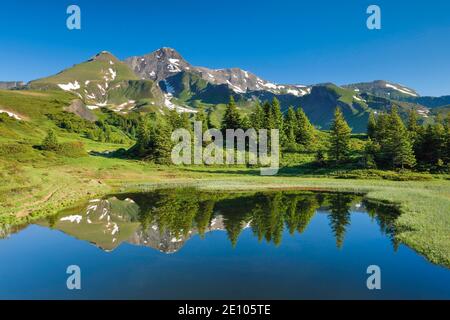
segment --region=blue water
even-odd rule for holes
[[[206,232],[204,238],[195,233],[178,248],[171,253],[124,240],[106,251],[90,240],[78,238],[57,224],[51,228],[44,223],[28,226],[0,242],[0,299],[224,299],[446,299],[450,299],[450,270],[432,264],[409,248],[399,243],[397,251],[391,236],[381,231],[378,221],[367,214],[364,208],[356,209],[352,204],[342,243],[337,246],[337,238],[331,227],[329,209],[323,207],[317,208],[303,233],[295,232],[292,236],[284,223],[281,242],[276,245],[274,241],[258,240],[251,224],[243,227],[234,246],[230,240],[229,232],[223,229]],[[81,291],[71,291],[66,288],[66,268],[70,265],[78,265],[81,269]],[[365,271],[369,265],[378,265],[381,269],[381,290],[368,290],[366,284],[368,276]],[[216,215],[226,213],[218,202]]]

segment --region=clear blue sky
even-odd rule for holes
[[[268,0],[181,0],[159,1],[129,0],[125,1],[65,0],[41,0],[37,1],[0,1],[0,80],[30,80],[52,74],[87,59],[101,50],[108,50],[120,58],[148,53],[162,46],[174,47],[192,64],[215,68],[240,67],[273,82],[308,84],[331,82],[341,84],[382,79],[400,83],[416,89],[423,95],[439,95],[450,94],[450,0],[409,1],[403,0],[344,0],[338,1]],[[369,4],[378,4],[382,10],[382,31],[371,31],[366,28],[366,10]],[[69,31],[66,27],[66,8],[71,4],[78,4],[82,11],[82,31]]]

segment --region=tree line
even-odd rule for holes
[[[368,142],[366,145],[366,163],[368,167],[391,168],[416,168],[419,170],[424,170],[441,171],[448,170],[450,162],[450,114],[448,114],[445,122],[439,114],[433,124],[423,125],[419,125],[416,110],[410,110],[406,124],[402,121],[395,106],[389,114],[381,114],[376,116],[372,113],[369,119],[368,126]]]
[[[192,133],[193,131],[193,121],[197,121],[202,122],[202,129],[203,133],[210,129],[220,129],[225,134],[226,129],[231,129],[235,130],[240,129],[246,130],[252,128],[257,130],[264,129],[278,129],[280,133],[280,142],[283,148],[288,149],[302,148],[304,150],[308,150],[312,148],[316,140],[316,130],[304,112],[300,107],[296,111],[292,106],[288,111],[286,115],[282,113],[279,101],[275,98],[270,102],[266,102],[261,106],[258,102],[251,114],[243,116],[237,107],[232,96],[229,103],[226,107],[220,128],[214,127],[209,120],[208,116],[202,108],[192,117],[187,113],[180,113],[171,109],[165,117],[158,115],[148,115],[142,118],[138,126],[136,137],[137,143],[131,150],[131,154],[138,157],[155,161],[160,164],[169,164],[173,144],[171,141],[171,134],[174,130],[182,128],[187,130]]]
[[[211,128],[220,129],[224,134],[226,129],[268,129],[279,129],[280,144],[284,152],[314,152],[316,156],[316,163],[324,165],[328,164],[337,165],[363,160],[364,168],[435,170],[448,170],[450,161],[450,115],[444,120],[438,115],[434,124],[420,125],[415,110],[410,110],[406,124],[400,116],[397,107],[393,107],[389,113],[371,113],[368,120],[367,139],[363,152],[352,147],[352,130],[347,122],[341,109],[337,106],[329,130],[324,133],[316,129],[301,107],[295,108],[291,106],[284,114],[277,98],[261,104],[257,101],[251,113],[244,114],[239,110],[232,96],[226,107],[220,128],[215,128],[211,123],[207,114],[202,108],[193,116],[172,110],[165,116],[155,114],[143,116],[138,123],[136,131],[136,144],[131,150],[131,155],[150,160],[160,164],[170,164],[173,145],[170,134],[176,129],[183,128],[193,133],[193,121],[202,121],[203,133]]]

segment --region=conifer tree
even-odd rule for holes
[[[369,116],[367,129],[367,133],[369,138],[374,139],[375,137],[376,131],[376,127],[377,125],[375,116],[373,112],[371,112]]]
[[[204,133],[209,129],[208,126],[209,125],[208,121],[207,116],[203,108],[199,108],[201,109],[196,113],[195,117],[195,121],[197,122],[201,122],[202,124],[202,133]]]
[[[445,123],[442,118],[442,114],[438,114],[436,117],[434,126],[434,130],[436,149],[436,153],[437,153],[436,157],[437,159],[442,161],[445,157],[447,150],[445,150],[446,144],[446,132]]]
[[[137,143],[138,151],[139,155],[143,156],[149,148],[150,142],[150,136],[151,136],[149,120],[147,117],[143,117],[139,123],[137,133]]]
[[[378,166],[387,167],[391,165],[390,151],[388,147],[388,138],[389,118],[388,114],[383,113],[383,114],[378,115],[376,122],[376,129],[374,135],[373,142],[377,147],[377,152],[372,154]]]
[[[167,120],[173,130],[175,130],[181,127],[181,119],[180,115],[175,109],[171,109],[168,113],[167,118]]]
[[[446,129],[445,125],[442,120],[442,116],[438,115],[435,120],[435,123],[432,125],[428,125],[424,132],[420,137],[420,144],[418,154],[419,161],[424,165],[433,168],[438,167],[442,167],[447,158],[448,153],[446,137]]]
[[[364,157],[365,167],[369,169],[376,168],[377,166],[377,156],[379,153],[380,149],[380,145],[369,137],[364,150]]]
[[[54,130],[50,129],[51,130],[48,130],[47,134],[42,143],[42,149],[45,150],[50,151],[54,151],[58,149],[59,145],[56,134]]]
[[[180,117],[180,128],[182,128],[187,130],[190,132],[192,132],[193,128],[190,119],[189,113],[185,113],[187,112],[183,113],[182,113]]]
[[[250,117],[250,120],[254,129],[257,130],[263,129],[265,124],[265,118],[264,111],[259,102],[256,102],[254,111],[253,112]]]
[[[388,139],[387,141],[388,145],[388,149],[391,153],[390,158],[391,156],[392,165],[394,168],[399,167],[403,168],[407,167],[411,168],[415,166],[416,162],[411,141],[403,122],[398,114],[397,108],[395,106],[391,111],[389,124],[388,135]]]
[[[375,140],[377,140],[380,144],[382,140],[386,139],[387,135],[387,131],[389,126],[389,115],[384,113],[377,117],[376,126]]]
[[[296,134],[298,131],[298,123],[296,114],[293,107],[289,107],[289,108],[286,116],[284,129],[286,138],[286,142],[290,145],[294,145],[296,142]]]
[[[348,125],[340,108],[336,108],[333,122],[331,128],[331,137],[329,153],[332,159],[338,162],[347,159],[350,152],[350,145],[351,129]]]
[[[253,128],[253,126],[251,122],[249,117],[246,115],[242,117],[241,124],[241,128],[245,131],[251,128]]]
[[[322,166],[325,164],[326,160],[325,156],[325,152],[321,149],[319,149],[316,153],[315,158],[315,162],[316,160],[317,165]]]
[[[284,119],[283,120],[283,115],[281,111],[281,108],[279,100],[275,97],[274,97],[271,105],[272,113],[274,118],[275,124],[275,129],[279,129],[280,130],[280,134],[283,129]]]
[[[393,161],[394,167],[399,167],[403,168],[407,167],[411,168],[415,166],[416,162],[416,160],[413,151],[411,142],[407,136],[405,136],[400,139],[396,145],[394,154],[393,155]]]
[[[276,128],[275,117],[270,102],[268,102],[266,101],[263,106],[264,114],[264,123],[263,128],[269,130],[274,129]]]
[[[241,128],[241,118],[234,99],[231,95],[230,100],[230,101],[226,108],[224,117],[222,123],[222,127],[223,131],[227,130],[228,129],[233,129],[235,130]]]
[[[284,119],[283,114],[281,110],[281,106],[279,100],[275,97],[274,97],[271,104],[271,108],[275,126],[276,127],[274,128],[279,130],[279,136],[281,146],[286,144],[286,138],[284,128]]]
[[[154,133],[153,143],[152,156],[156,164],[171,164],[171,154],[173,146],[171,138],[172,131],[169,124],[163,119],[159,119],[156,126]]]
[[[419,128],[417,114],[415,110],[409,110],[408,113],[408,121],[407,128],[409,132],[412,132],[417,133]]]
[[[309,119],[302,108],[298,108],[296,114],[297,123],[296,130],[297,128],[296,135],[296,142],[308,148],[314,144],[315,140],[315,135],[316,135],[314,126],[311,123]]]
[[[447,112],[447,117],[445,121],[445,147],[444,160],[447,165],[450,166],[450,111],[448,114]]]
[[[413,146],[415,145],[420,129],[419,130],[420,127],[418,123],[417,114],[415,110],[410,110],[408,113],[408,120],[407,127],[412,144],[413,142]]]

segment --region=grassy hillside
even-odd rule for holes
[[[150,80],[140,80],[128,66],[107,52],[102,52],[90,60],[67,69],[53,76],[33,81],[29,84],[29,88],[42,91],[49,90],[64,90],[72,93],[92,109],[107,106],[116,111],[124,113],[129,111],[137,106],[152,106],[156,108],[161,108],[164,104],[164,96],[157,84]]]
[[[112,68],[116,71],[117,74],[114,80],[118,81],[125,80],[139,80],[133,72],[127,65],[123,63],[111,54],[106,52],[102,52],[90,60],[87,61],[69,68],[61,72],[56,75],[36,80],[31,82],[30,85],[33,88],[40,88],[47,85],[67,84],[76,80],[81,84],[87,81],[104,81],[105,72]]]
[[[324,129],[328,129],[332,121],[335,108],[339,106],[342,110],[349,124],[355,132],[366,132],[367,122],[370,113],[366,103],[355,93],[353,91],[341,88],[332,84],[327,84],[313,87],[311,94],[300,98],[299,103],[313,123]]]

